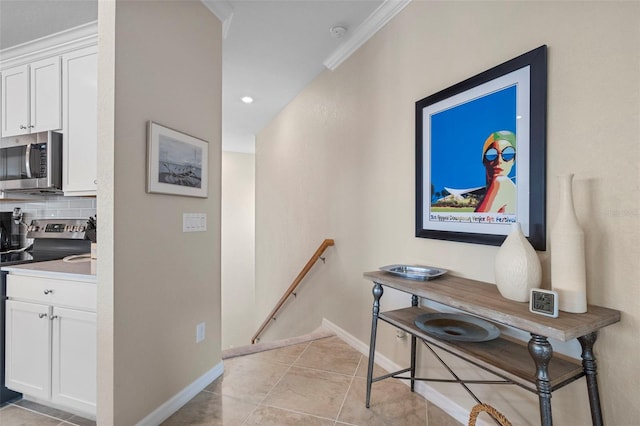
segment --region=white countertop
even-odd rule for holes
[[[42,262],[37,262],[19,265],[1,267],[1,269],[15,275],[33,276],[78,281],[85,281],[96,282],[96,260],[86,258],[68,262],[58,260]]]

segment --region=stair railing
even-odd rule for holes
[[[283,295],[252,338],[251,343],[255,344],[261,334],[271,322],[276,319],[276,314],[292,294],[296,296],[295,290],[319,258],[324,262],[325,258],[321,256],[327,248],[334,245],[334,239],[325,239],[318,248]]]

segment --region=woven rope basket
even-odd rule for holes
[[[502,426],[512,426],[509,420],[501,413],[491,406],[487,404],[476,404],[471,411],[468,426],[475,426],[478,415],[483,411],[487,413],[493,418]]]

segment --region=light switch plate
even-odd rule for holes
[[[205,323],[203,322],[204,323],[199,323],[196,327],[196,343],[199,343],[205,339]]]
[[[207,217],[206,213],[183,213],[183,232],[203,232],[207,230]]]

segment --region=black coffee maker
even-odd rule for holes
[[[15,225],[12,216],[13,216],[13,212],[0,212],[0,251],[6,251],[20,248],[20,227]]]

